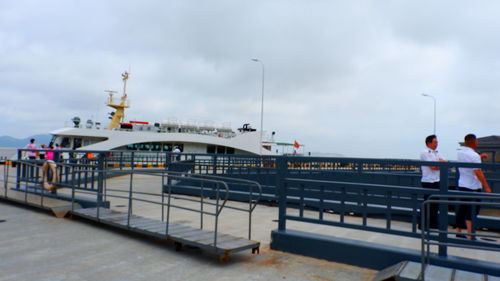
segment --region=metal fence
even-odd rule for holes
[[[494,192],[500,193],[500,164],[479,164],[448,162],[425,162],[412,160],[310,157],[233,155],[172,153],[168,152],[106,151],[64,151],[70,155],[77,156],[64,159],[57,157],[55,161],[60,163],[60,185],[70,187],[77,191],[97,192],[97,196],[104,196],[105,179],[125,172],[130,174],[151,171],[156,167],[166,173],[180,173],[190,176],[176,178],[163,187],[163,193],[172,194],[176,193],[200,196],[198,188],[193,188],[200,181],[195,177],[224,177],[227,184],[229,200],[253,200],[254,192],[237,180],[253,181],[259,184],[259,193],[265,201],[277,204],[279,214],[278,231],[287,231],[286,222],[290,221],[342,227],[371,232],[383,233],[413,238],[421,238],[418,223],[420,219],[420,210],[425,196],[434,194],[448,198],[455,196],[468,196],[469,194],[452,189],[458,185],[458,167],[475,168],[482,168]],[[38,164],[37,160],[21,160],[17,169],[17,187],[35,185],[40,177],[36,168]],[[420,169],[423,165],[440,167],[440,190],[424,189],[420,187]],[[482,246],[485,241],[468,241],[448,237],[444,234],[440,234],[438,256],[447,258],[447,243]],[[445,231],[454,218],[452,204],[440,204],[439,209],[439,231]],[[490,229],[500,229],[500,220],[496,217],[481,216],[476,223],[478,227],[486,227]],[[395,220],[403,220],[409,222],[408,227],[394,227]],[[214,197],[217,192],[212,188],[203,189],[204,195]],[[358,223],[347,220],[347,216],[360,218]],[[20,159],[24,150],[20,149],[18,155]],[[500,206],[487,206],[498,210]],[[215,182],[221,179],[212,178]]]
[[[316,173],[310,161],[320,162],[316,159],[288,158],[279,159],[277,167],[277,183],[279,199],[279,216],[278,231],[283,233],[287,232],[287,221],[347,228],[369,232],[396,235],[403,238],[422,238],[422,233],[419,228],[421,206],[426,195],[436,195],[446,198],[470,196],[470,193],[449,189],[457,183],[459,174],[457,172],[459,167],[482,168],[489,175],[488,179],[494,190],[498,191],[498,180],[499,164],[479,164],[448,162],[429,162],[397,160],[358,159],[342,169],[335,169],[328,173]],[[500,249],[499,241],[493,243],[481,240],[472,241],[445,235],[449,224],[453,224],[454,216],[453,209],[458,202],[439,205],[439,242],[437,256],[441,258],[448,258],[448,246],[485,247]],[[411,178],[419,178],[419,166],[440,166],[441,181],[439,190],[425,189],[413,185]],[[500,230],[500,217],[481,216],[475,223],[477,227]],[[400,224],[394,228],[394,221],[399,220],[402,215],[409,224]],[[500,204],[485,204],[489,209],[500,210]],[[304,165],[309,173],[304,173]],[[370,176],[375,180],[369,181]],[[347,168],[348,174],[344,174]]]
[[[421,236],[421,280],[425,280],[425,274],[427,266],[431,263],[431,252],[430,248],[432,244],[439,247],[452,247],[466,249],[471,249],[500,252],[500,244],[497,239],[500,239],[500,234],[492,232],[486,234],[476,232],[477,224],[476,216],[471,215],[472,233],[457,232],[446,229],[434,229],[430,227],[430,208],[431,204],[442,205],[446,206],[451,205],[471,205],[471,213],[476,213],[478,207],[494,207],[498,208],[500,205],[500,195],[486,194],[484,195],[431,195],[422,205],[422,212],[421,223],[422,227]],[[471,236],[473,239],[449,239],[450,236],[455,236],[458,235]],[[479,238],[483,238],[496,242],[473,243]]]
[[[130,227],[130,219],[134,212],[134,208],[135,202],[140,202],[152,205],[158,206],[158,213],[161,213],[161,221],[166,223],[165,235],[169,236],[169,231],[168,227],[171,221],[171,209],[175,208],[178,209],[199,214],[199,229],[205,229],[204,216],[210,216],[214,217],[214,242],[213,246],[217,247],[217,234],[219,230],[219,218],[224,208],[238,211],[248,213],[248,239],[251,240],[252,228],[252,214],[259,201],[261,192],[260,185],[256,182],[245,180],[241,180],[208,175],[196,175],[180,172],[175,172],[157,169],[151,170],[130,169],[113,172],[115,175],[128,176],[128,189],[110,188],[105,180],[101,187],[96,192],[92,191],[75,188],[71,189],[73,203],[78,194],[82,194],[94,196],[98,207],[104,206],[107,199],[123,199],[127,201],[127,227]],[[228,188],[227,182],[236,182],[242,186],[246,186],[249,191],[249,195],[247,199],[248,208],[228,204],[228,197],[231,192]],[[171,192],[174,181],[182,180],[187,178],[195,184],[198,193],[196,197],[179,197]],[[161,184],[156,187],[156,192],[147,192],[138,187],[134,183],[134,178],[139,175],[154,177],[160,179]],[[174,203],[172,199],[177,199],[184,202],[193,202],[198,208],[191,207],[185,204]],[[104,174],[102,178],[106,179],[105,174],[110,171],[108,169],[97,171]],[[100,217],[99,208],[97,208],[97,221]],[[211,200],[206,199],[210,194]]]

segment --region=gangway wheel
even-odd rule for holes
[[[219,262],[224,263],[230,262],[229,261],[229,256],[230,252],[228,251],[226,251],[223,255],[219,257]]]
[[[252,254],[257,254],[255,253],[260,254],[260,247],[254,247],[256,248],[252,248]]]
[[[174,242],[175,246],[175,250],[178,252],[182,250],[183,246],[183,244],[179,242]]]

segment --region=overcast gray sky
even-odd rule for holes
[[[441,152],[447,159],[456,159],[456,149],[465,134],[472,132],[480,137],[498,134],[500,103],[499,87],[500,67],[500,1],[292,1],[200,1],[96,1],[49,1],[2,0],[0,7],[0,135],[24,137],[57,129],[74,116],[107,122],[106,89],[121,91],[121,73],[131,68],[128,92],[132,104],[126,119],[156,121],[175,117],[179,120],[214,121],[217,125],[229,121],[234,129],[247,122],[260,127],[261,66],[249,59],[256,56],[265,63],[265,96],[264,127],[267,132],[275,131],[277,140],[304,143],[305,151],[338,153],[357,157],[418,158],[424,138],[433,131],[433,100],[420,95],[427,92],[437,98],[437,131]]]

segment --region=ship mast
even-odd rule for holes
[[[120,122],[123,122],[124,118],[124,116],[125,108],[129,108],[129,104],[127,100],[127,95],[126,91],[127,81],[129,77],[129,73],[125,71],[122,75],[123,85],[123,94],[119,101],[119,103],[115,103],[115,101],[113,98],[113,92],[109,90],[109,96],[107,105],[110,107],[114,108],[115,110],[114,114],[112,114],[112,119],[107,129],[112,130],[118,128]]]

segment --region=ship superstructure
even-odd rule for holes
[[[51,132],[55,142],[60,143],[63,148],[72,149],[101,150],[128,150],[151,151],[174,151],[177,147],[181,152],[192,153],[248,154],[276,155],[268,143],[261,149],[260,132],[252,128],[249,124],[245,124],[235,132],[228,123],[216,127],[212,122],[199,123],[191,122],[178,122],[175,118],[159,122],[133,121],[125,122],[125,109],[130,107],[127,91],[127,83],[130,74],[126,71],[122,74],[123,88],[123,95],[117,99],[115,91],[108,91],[107,105],[115,110],[110,113],[110,122],[106,129],[101,128],[101,123],[88,120],[85,124],[81,124],[79,116],[72,119],[73,124]]]

